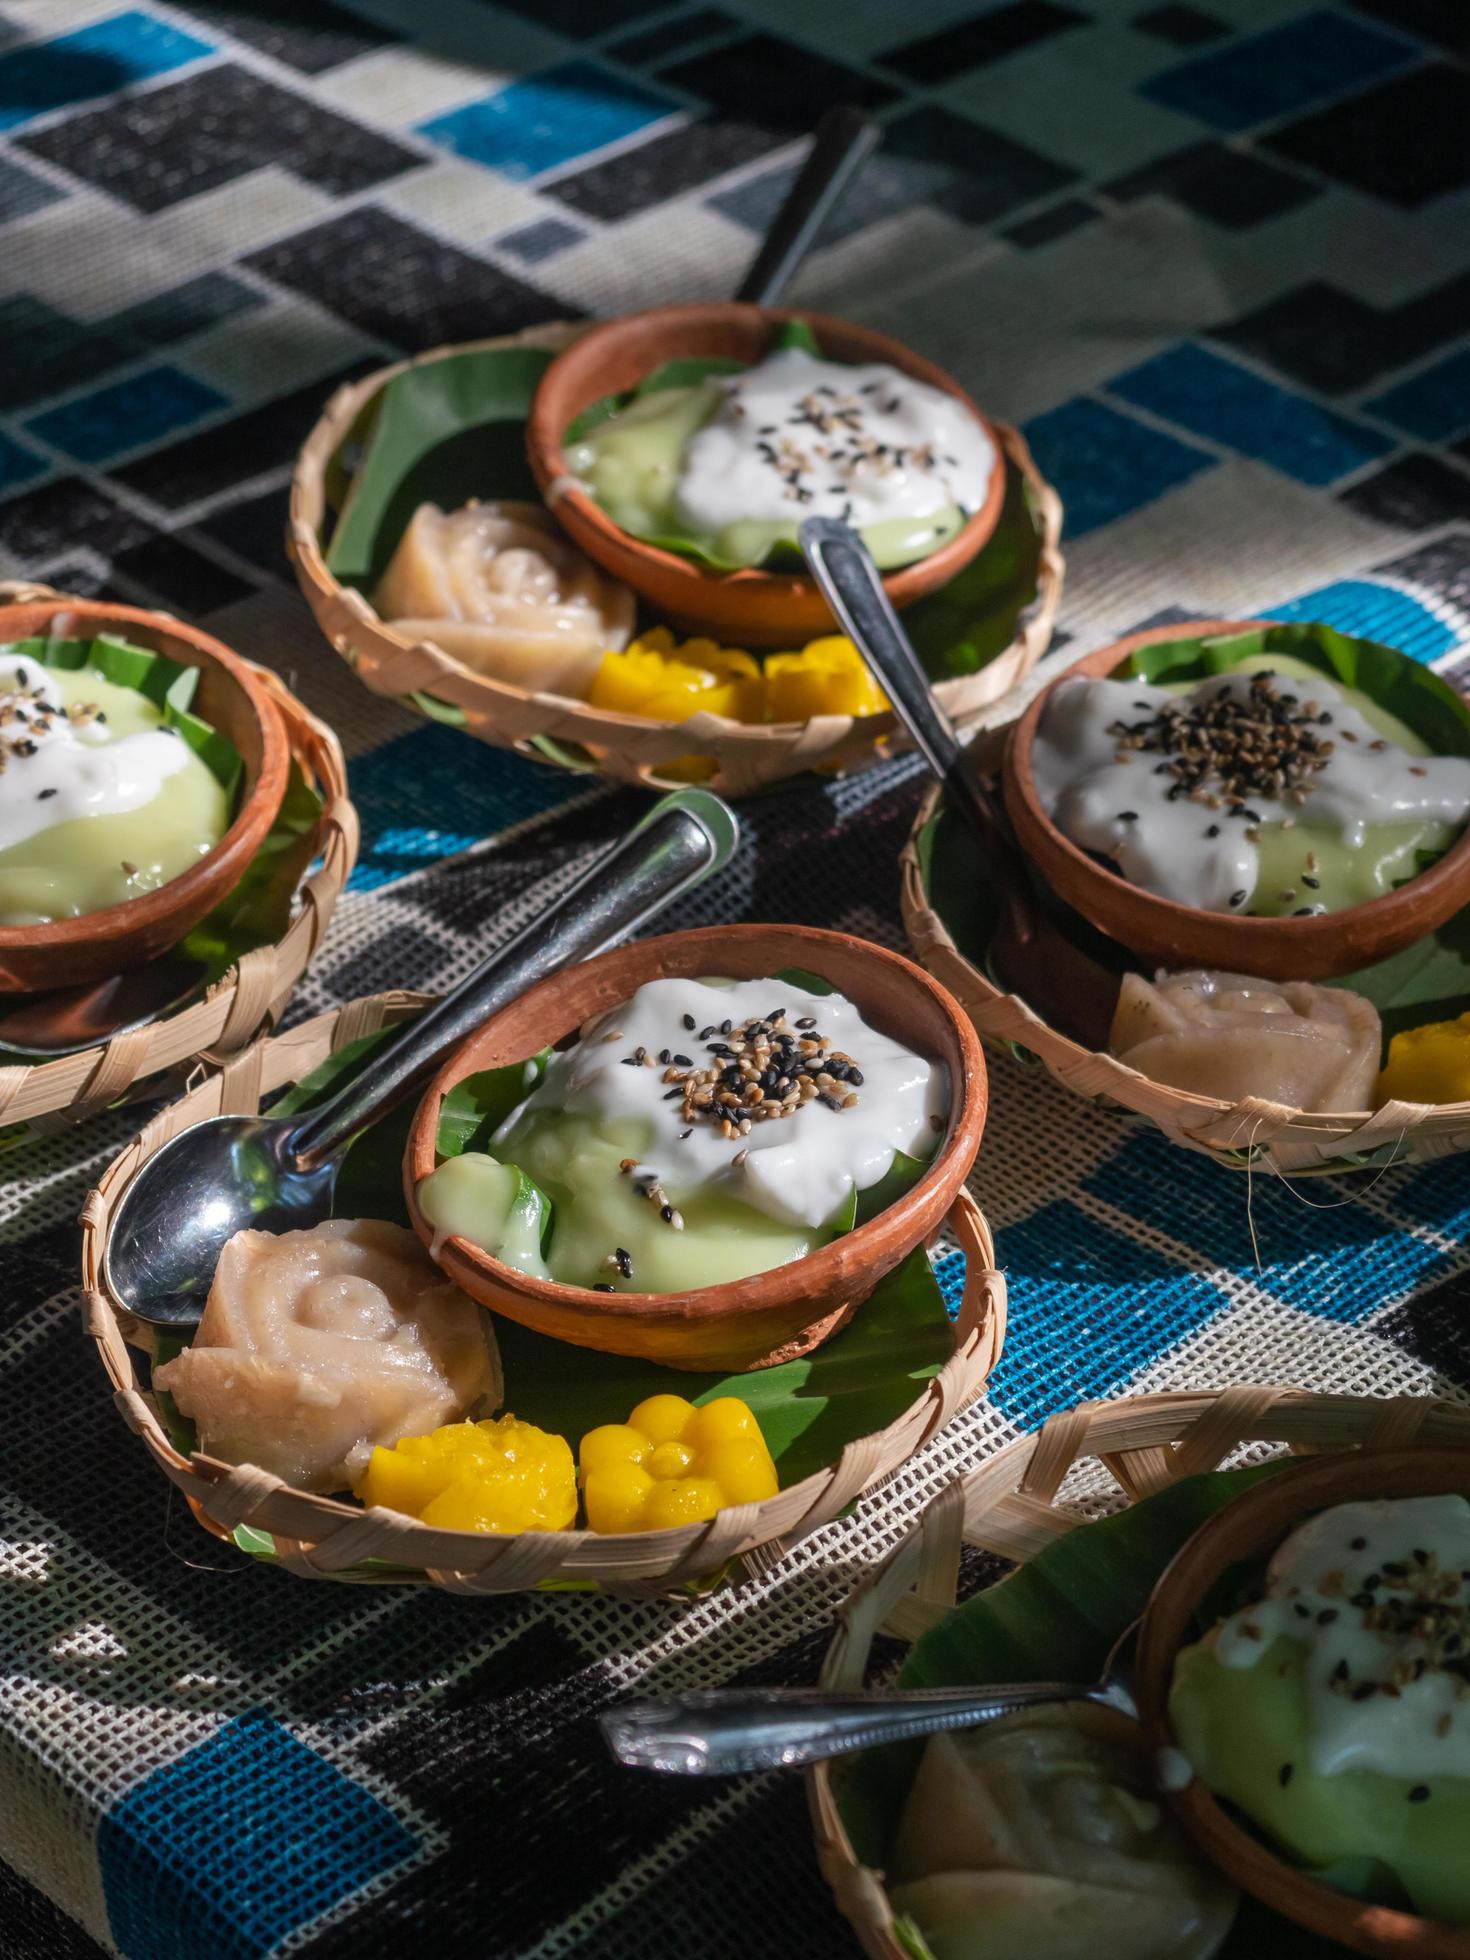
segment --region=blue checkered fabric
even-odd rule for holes
[[[281,672],[342,732],[365,828],[362,861],[294,1014],[393,985],[446,985],[565,885],[641,800],[483,747],[363,693],[313,630],[280,548],[291,456],[340,377],[435,343],[733,288],[826,103],[858,101],[882,120],[886,140],[801,275],[794,298],[892,331],[956,372],[994,413],[1021,425],[1068,506],[1063,658],[1145,623],[1236,615],[1329,619],[1461,676],[1470,592],[1470,42],[1457,0],[1221,0],[1148,6],[1143,0],[598,0],[139,0],[0,0],[0,572],[185,611]],[[0,1952],[158,1960],[442,1956],[612,1960],[854,1951],[814,1869],[800,1788],[781,1779],[671,1786],[614,1773],[591,1722],[614,1699],[706,1683],[810,1681],[840,1599],[951,1476],[1078,1399],[1263,1378],[1343,1391],[1465,1393],[1470,1183],[1454,1158],[1324,1185],[1231,1174],[1064,1092],[1037,1069],[1000,1057],[976,1190],[995,1225],[1014,1317],[990,1394],[887,1485],[746,1589],[682,1607],[575,1597],[468,1600],[297,1583],[205,1538],[117,1419],[76,1318],[76,1206],[139,1115],[119,1112],[8,1153],[0,1199]],[[750,804],[740,858],[671,922],[804,919],[899,943],[896,859],[922,789],[911,758],[851,780],[789,785]],[[964,1277],[951,1253],[939,1271],[952,1301]]]

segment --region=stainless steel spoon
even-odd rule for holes
[[[809,518],[800,526],[799,539],[807,564],[842,628],[853,641],[944,790],[946,802],[976,836],[1001,898],[1000,920],[989,952],[1005,984],[1019,992],[1050,1024],[1093,1049],[1106,1048],[1126,957],[1079,920],[1069,919],[1065,930],[1049,914],[1057,902],[1037,889],[1003,815],[985,789],[936,695],[883,587],[882,578],[858,532],[837,519]]]
[[[837,1694],[818,1689],[709,1690],[672,1698],[627,1704],[598,1718],[612,1756],[627,1766],[685,1775],[744,1773],[799,1766],[885,1744],[944,1731],[971,1727],[1035,1706],[1080,1700],[1103,1704],[1135,1716],[1131,1682],[1138,1625],[1135,1621],[1113,1645],[1099,1682],[1087,1684],[1040,1683],[924,1690],[855,1690]]]
[[[729,860],[740,835],[735,814],[712,792],[690,788],[665,797],[570,889],[448,995],[417,1018],[375,1056],[370,1066],[322,1105],[294,1117],[226,1115],[197,1124],[168,1142],[141,1167],[114,1211],[103,1259],[103,1281],[114,1297],[142,1320],[177,1329],[197,1325],[221,1249],[238,1230],[252,1227],[275,1232],[307,1228],[328,1216],[341,1159],[356,1136],[423,1085],[445,1055],[494,1011],[551,971],[602,950],[629,934]]]

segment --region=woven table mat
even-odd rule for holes
[[[357,689],[291,587],[281,545],[291,455],[340,378],[448,340],[731,288],[826,102],[862,100],[885,119],[885,142],[792,296],[909,339],[1023,432],[1068,506],[1060,659],[1157,621],[1242,614],[1324,618],[1460,673],[1470,591],[1466,81],[1447,10],[1223,0],[1160,7],[814,0],[803,10],[696,0],[374,0],[370,9],[112,0],[0,0],[0,322],[0,573],[177,609],[277,671],[342,734],[365,837],[358,869],[288,1019],[390,986],[445,987],[546,903],[645,802],[490,751]],[[1303,1191],[1196,1162],[1002,1057],[976,1186],[1011,1288],[1010,1341],[989,1393],[895,1478],[749,1588],[682,1607],[563,1596],[480,1601],[298,1584],[203,1536],[117,1417],[78,1321],[75,1210],[140,1114],[113,1113],[0,1158],[0,1949],[7,1955],[249,1960],[269,1954],[627,1960],[853,1951],[817,1874],[799,1785],[773,1778],[696,1785],[631,1779],[605,1761],[591,1718],[616,1698],[717,1682],[813,1680],[838,1602],[953,1475],[1060,1409],[1093,1397],[1271,1379],[1348,1392],[1466,1394],[1470,1179],[1457,1159]],[[791,785],[747,805],[740,856],[660,927],[762,918],[835,926],[898,944],[897,858],[923,788],[911,758],[853,780]]]

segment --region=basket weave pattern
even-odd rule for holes
[[[538,737],[587,749],[599,771],[618,780],[658,788],[679,786],[684,779],[660,774],[669,763],[695,755],[713,758],[717,768],[708,785],[729,796],[748,793],[816,767],[854,769],[906,740],[891,714],[868,717],[820,716],[801,724],[749,725],[704,712],[676,724],[592,707],[570,697],[520,688],[475,672],[428,642],[408,640],[379,619],[360,592],[340,585],[325,564],[321,541],[327,513],[327,473],[347,437],[375,395],[398,373],[472,348],[449,346],[382,369],[336,391],[300,452],[291,483],[287,547],[304,594],[326,638],[371,691],[397,700],[422,691],[464,713],[466,731],[487,742],[527,752]],[[975,675],[940,682],[935,693],[958,725],[965,726],[1011,691],[1033,668],[1050,642],[1063,579],[1060,499],[1039,472],[1020,433],[997,423],[1002,449],[1030,487],[1042,532],[1037,595],[1014,641]],[[585,330],[569,323],[548,323],[513,336],[473,343],[473,350],[518,345],[560,350]]]
[[[961,1549],[967,1543],[1012,1561],[1024,1562],[1099,1511],[1146,1498],[1184,1478],[1217,1469],[1242,1453],[1312,1455],[1353,1448],[1395,1448],[1414,1443],[1470,1445],[1470,1408],[1434,1398],[1331,1396],[1269,1386],[1240,1386],[1209,1393],[1165,1393],[1083,1406],[1053,1416],[1038,1433],[1010,1444],[952,1485],[931,1504],[909,1537],[848,1599],[821,1673],[821,1686],[838,1692],[863,1685],[874,1641],[880,1633],[912,1643],[956,1605]],[[892,1913],[879,1874],[859,1863],[841,1819],[828,1768],[819,1764],[806,1775],[818,1860],[838,1903],[872,1960],[910,1960],[891,1930]]]
[[[926,894],[917,846],[918,837],[938,808],[940,793],[937,788],[925,799],[900,859],[902,916],[913,955],[961,1001],[980,1035],[1003,1047],[1018,1046],[1038,1056],[1059,1083],[1088,1099],[1111,1102],[1151,1121],[1173,1142],[1238,1168],[1259,1154],[1283,1169],[1302,1171],[1356,1167],[1367,1161],[1425,1160],[1470,1149],[1470,1102],[1429,1106],[1392,1100],[1373,1112],[1308,1112],[1254,1096],[1234,1103],[1185,1092],[1155,1082],[1106,1053],[1089,1050],[1049,1026],[1023,1000],[1000,989],[960,951]]]
[[[237,1053],[277,1021],[295,985],[318,949],[357,857],[359,838],[358,816],[349,797],[344,757],[335,733],[304,708],[275,673],[250,663],[254,674],[283,716],[293,757],[322,798],[311,871],[298,888],[292,918],[280,942],[248,952],[200,1000],[179,1013],[123,1033],[90,1049],[42,1063],[0,1067],[0,1125],[31,1123],[37,1131],[71,1126],[114,1104],[139,1082],[192,1061],[217,1062]],[[63,597],[44,585],[0,581],[0,604]]]
[[[625,1594],[657,1594],[704,1577],[760,1549],[791,1542],[831,1520],[872,1485],[897,1469],[980,1392],[1002,1348],[1005,1326],[1005,1285],[995,1270],[990,1231],[975,1201],[964,1191],[949,1216],[947,1233],[967,1254],[966,1283],[949,1360],[905,1412],[883,1431],[849,1442],[835,1464],[761,1503],[730,1507],[701,1525],[614,1537],[581,1530],[511,1536],[434,1529],[383,1508],[368,1509],[292,1489],[273,1474],[176,1449],[138,1375],[130,1342],[146,1348],[149,1333],[103,1291],[102,1260],[112,1208],[137,1168],[178,1131],[216,1114],[254,1113],[271,1092],[297,1081],[350,1042],[393,1025],[424,1006],[426,996],[396,993],[368,997],[249,1048],[153,1119],[112,1163],[84,1205],[82,1258],[86,1326],[112,1383],[119,1412],[169,1478],[186,1494],[204,1520],[225,1533],[244,1523],[274,1534],[281,1563],[307,1578],[374,1578],[364,1561],[385,1561],[435,1585],[460,1593],[508,1593],[553,1580],[591,1581]]]

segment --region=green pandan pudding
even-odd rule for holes
[[[1267,1568],[1264,1599],[1231,1615],[1177,1658],[1168,1707],[1173,1734],[1194,1772],[1295,1861],[1344,1890],[1449,1921],[1470,1924],[1470,1503],[1460,1495],[1344,1504],[1314,1517],[1285,1540]]]
[[[1362,691],[1330,680],[1309,664],[1285,655],[1254,653],[1205,680],[1156,684],[1127,679],[1069,678],[1053,691],[1032,754],[1041,800],[1064,835],[1110,862],[1126,879],[1159,896],[1197,908],[1257,917],[1304,916],[1360,905],[1410,879],[1454,840],[1470,815],[1470,758],[1433,755],[1415,732]]]
[[[620,529],[640,538],[693,545],[713,562],[732,567],[761,565],[778,545],[795,549],[799,524],[810,516],[841,517],[859,529],[878,566],[889,569],[922,559],[953,537],[985,500],[997,460],[988,433],[964,402],[887,364],[850,365],[827,361],[800,347],[787,346],[738,374],[716,373],[688,386],[657,387],[641,393],[566,447],[570,471]]]
[[[837,994],[815,995],[788,980],[712,981],[662,978],[584,1028],[576,1044],[553,1055],[542,1077],[492,1136],[489,1149],[448,1157],[417,1187],[421,1212],[440,1235],[463,1237],[525,1273],[571,1285],[640,1292],[679,1292],[746,1277],[797,1260],[853,1225],[860,1199],[905,1164],[931,1155],[947,1109],[946,1071],[868,1026],[854,1005]]]
[[[54,668],[14,647],[0,648],[0,926],[22,926],[84,915],[146,892],[181,874],[221,838],[230,821],[229,794],[210,768],[145,694],[107,679],[93,667]]]

